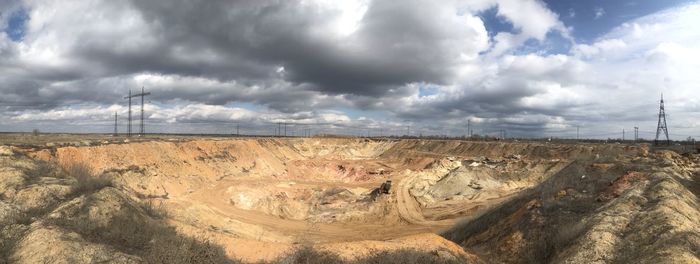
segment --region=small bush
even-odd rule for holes
[[[338,256],[334,254],[326,252],[318,251],[314,249],[309,245],[305,245],[300,248],[294,251],[290,254],[270,263],[271,264],[295,264],[299,263],[308,264],[342,264],[346,262]]]
[[[112,181],[110,177],[104,174],[98,175],[94,175],[91,170],[90,166],[84,163],[71,163],[64,167],[65,170],[68,175],[76,180],[73,186],[73,192],[79,194],[87,193],[91,193],[99,190],[103,188],[113,186]]]
[[[163,219],[167,217],[168,215],[162,202],[157,204],[157,205],[153,202],[154,201],[150,199],[143,202],[141,203],[141,207],[147,215],[157,219]]]

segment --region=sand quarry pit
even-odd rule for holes
[[[280,259],[304,244],[349,260],[362,258],[373,252],[407,249],[427,252],[448,259],[472,263],[625,263],[629,261],[679,263],[698,263],[700,244],[697,156],[664,151],[649,151],[648,146],[483,142],[436,140],[344,139],[329,138],[257,139],[208,139],[179,140],[157,139],[139,142],[105,141],[84,144],[4,147],[2,205],[16,211],[15,216],[28,212],[42,211],[40,215],[20,221],[22,217],[2,216],[5,232],[17,234],[7,260],[27,263],[57,259],[75,260],[69,250],[31,254],[34,240],[76,241],[66,237],[74,233],[51,227],[60,218],[110,219],[115,211],[124,212],[132,201],[156,205],[167,213],[161,217],[149,217],[139,209],[133,212],[174,227],[178,234],[208,241],[222,247],[228,257],[250,262]],[[93,175],[107,175],[114,185],[89,194],[73,195],[65,187],[70,180],[48,175],[30,176],[43,163],[65,168],[71,164],[88,164]],[[138,255],[107,243],[98,243],[83,235],[83,247],[95,246],[89,262],[100,260],[99,254],[118,254],[113,262],[143,261]],[[378,189],[387,179],[393,182],[388,194],[378,193]],[[80,203],[84,211],[70,208]],[[124,204],[113,202],[122,199]]]

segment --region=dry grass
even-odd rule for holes
[[[80,234],[88,241],[108,245],[126,253],[140,256],[148,263],[240,263],[227,258],[222,248],[209,242],[180,235],[171,227],[157,221],[134,215],[119,214],[114,216],[106,226],[93,222],[88,219],[77,220],[73,219],[52,219],[51,224],[65,228]]]
[[[41,178],[47,177],[51,178],[62,179],[66,178],[66,173],[62,170],[60,166],[52,162],[49,162],[38,160],[33,161],[33,166],[19,166],[14,168],[21,169],[24,173],[24,177],[27,185],[39,182]],[[12,166],[11,164],[7,166]]]
[[[27,231],[28,227],[22,225],[12,224],[10,225],[0,226],[0,264],[10,263],[10,257],[16,245],[21,239]]]
[[[155,243],[151,244],[143,254],[143,258],[149,263],[171,263],[175,264],[182,263],[239,263],[241,262],[229,259],[221,247],[206,240],[201,241],[197,239],[176,235],[173,233],[166,232],[162,233],[158,233],[154,238]]]
[[[273,264],[422,264],[426,263],[445,264],[450,264],[465,263],[465,260],[455,259],[447,259],[439,256],[431,252],[424,252],[413,250],[403,250],[383,252],[377,252],[363,258],[355,260],[346,260],[339,256],[329,252],[319,251],[314,249],[307,244],[289,255],[268,263]]]
[[[104,174],[97,175],[93,174],[91,167],[87,163],[74,162],[64,166],[64,169],[67,175],[75,179],[76,180],[73,186],[73,193],[79,194],[92,193],[106,187],[112,186],[113,185],[112,181],[110,177]]]
[[[222,248],[207,241],[183,236],[179,234],[171,227],[155,219],[161,219],[167,217],[165,208],[161,205],[149,200],[139,204],[147,215],[135,214],[133,210],[125,210],[111,217],[107,225],[90,218],[49,218],[46,223],[67,229],[80,234],[85,239],[91,242],[107,245],[126,253],[140,256],[148,263],[239,263],[228,258]],[[70,163],[63,166],[63,172],[68,176],[75,179],[72,188],[75,195],[90,194],[112,185],[111,179],[105,175],[96,175],[86,163]],[[89,201],[80,210],[88,211]],[[91,195],[85,199],[91,199]]]
[[[156,204],[152,199],[149,199],[144,202],[141,202],[140,206],[144,211],[145,213],[151,217],[158,219],[163,219],[168,217],[167,211],[162,202]]]
[[[307,244],[297,250],[286,256],[274,261],[268,263],[271,264],[294,264],[298,263],[311,264],[319,264],[323,263],[332,264],[339,264],[346,263],[339,256],[327,252],[317,251]]]
[[[398,250],[400,251],[388,252],[382,252],[374,254],[367,258],[358,261],[353,263],[374,264],[389,263],[418,264],[425,263],[448,264],[466,263],[465,260],[443,258],[434,253],[411,250]]]

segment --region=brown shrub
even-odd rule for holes
[[[141,206],[145,213],[151,217],[158,219],[162,219],[167,218],[168,215],[166,210],[162,202],[157,204],[150,199],[149,199],[144,202],[141,202],[140,206]]]
[[[110,177],[104,174],[97,175],[93,174],[91,167],[85,163],[75,162],[64,166],[64,171],[65,169],[67,175],[75,179],[76,180],[73,186],[73,192],[77,194],[92,193],[106,187],[109,187],[113,185],[112,181]]]
[[[312,246],[307,244],[287,255],[277,260],[270,262],[270,264],[312,264],[322,264],[320,263],[329,264],[341,264],[346,262],[337,255],[326,252],[314,250]]]
[[[277,260],[270,262],[272,264],[421,264],[425,263],[450,264],[465,263],[465,260],[461,260],[456,258],[451,259],[442,257],[434,253],[414,250],[405,250],[378,252],[372,254],[366,257],[355,260],[346,260],[339,256],[330,252],[320,251],[314,249],[309,245],[305,245],[288,255]]]

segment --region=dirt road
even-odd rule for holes
[[[320,242],[336,242],[360,240],[384,240],[428,232],[435,232],[454,223],[455,219],[434,222],[425,220],[421,221],[411,221],[407,224],[401,224],[397,221],[388,220],[381,223],[311,223],[307,221],[286,219],[256,211],[240,209],[228,202],[227,189],[231,186],[231,182],[222,182],[212,187],[200,189],[184,197],[170,201],[169,204],[183,210],[177,210],[186,213],[179,216],[181,221],[194,225],[201,223],[221,222],[224,230],[228,227],[239,235],[257,239],[262,232],[266,233],[263,239],[278,242],[291,242],[304,239]],[[416,217],[422,216],[419,208],[412,203],[411,207],[405,206],[406,202],[399,202],[398,206],[403,213]],[[249,228],[256,225],[261,228]],[[405,201],[409,199],[401,198]],[[248,228],[239,228],[245,226]],[[198,221],[190,221],[194,219]]]

